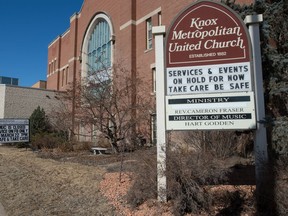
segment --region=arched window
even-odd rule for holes
[[[103,19],[99,19],[92,32],[89,39],[88,46],[88,64],[90,68],[91,69],[95,71],[102,70],[106,69],[111,67],[111,35],[109,26],[107,22]]]
[[[111,22],[109,18],[106,14],[101,13],[96,15],[90,24],[87,30],[86,34],[84,38],[82,50],[82,77],[86,77],[92,74],[99,76],[96,78],[100,81],[104,81],[110,78],[111,74],[112,58],[112,39],[113,31]]]

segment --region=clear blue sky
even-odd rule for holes
[[[0,76],[9,76],[7,77],[19,78],[19,86],[31,86],[39,80],[46,80],[47,64],[47,59],[48,45],[58,36],[65,32],[70,27],[70,18],[75,12],[79,12],[82,6],[83,0],[0,0]]]

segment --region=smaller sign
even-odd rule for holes
[[[211,94],[189,96],[166,96],[166,130],[211,130],[234,129],[236,130],[253,129],[257,128],[256,127],[254,100],[254,96],[252,92],[243,92],[239,93]]]
[[[0,143],[5,143],[24,142],[29,142],[30,133],[29,130],[29,120],[27,119],[0,119]]]

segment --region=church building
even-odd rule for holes
[[[154,40],[152,32],[152,27],[162,25],[166,26],[166,32],[176,16],[195,1],[191,0],[179,0],[175,1],[159,0],[123,0],[119,1],[111,0],[84,0],[81,9],[70,17],[70,25],[69,29],[63,29],[63,33],[50,43],[48,47],[47,84],[47,89],[59,91],[63,91],[69,89],[71,85],[87,75],[90,66],[97,69],[101,69],[103,63],[109,68],[116,64],[121,63],[130,73],[131,79],[137,79],[140,75],[145,82],[149,84],[149,90],[145,93],[145,97],[150,97],[155,101],[155,57]],[[155,141],[155,119],[155,109],[151,111],[151,121],[148,127],[151,128],[150,137],[146,137],[147,141],[151,142]],[[253,3],[253,0],[239,0],[235,3],[248,4]],[[134,95],[131,102],[135,101],[137,96]],[[100,58],[101,62],[94,60]],[[75,126],[75,131],[80,129]]]

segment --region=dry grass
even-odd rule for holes
[[[61,162],[49,159],[39,159],[35,153],[21,149],[2,147],[0,149],[0,200],[9,216],[33,216],[62,215],[60,216],[83,215],[114,215],[114,207],[108,204],[106,199],[99,192],[99,185],[105,170],[97,167],[81,165],[82,164],[67,162]]]
[[[167,204],[163,205],[155,200],[155,187],[151,184],[155,184],[153,176],[155,171],[155,149],[144,150],[116,155],[94,155],[88,151],[69,152],[69,153],[51,151],[35,153],[29,150],[4,147],[0,147],[0,200],[9,216],[26,216],[59,215],[63,216],[80,215],[135,215],[139,216],[150,215],[175,215],[174,201],[170,200]],[[255,198],[253,194],[255,187],[245,186],[213,185],[215,186],[204,186],[203,189],[212,197],[211,204],[208,211],[204,211],[188,215],[233,215],[236,211],[237,215],[250,216],[255,215]],[[140,167],[144,167],[146,171],[142,173],[142,179],[149,179],[149,187],[144,186],[145,194],[149,193],[148,189],[152,187],[152,195],[149,199],[150,195],[143,200],[142,204],[133,209],[128,201],[129,191],[133,190],[134,184],[139,174]],[[136,191],[134,191],[140,200],[142,195]],[[120,169],[121,171],[121,181],[119,181],[120,177]],[[142,188],[135,187],[134,190]],[[151,171],[147,170],[148,166]],[[197,171],[195,167],[193,171]]]

